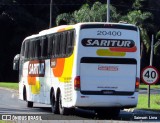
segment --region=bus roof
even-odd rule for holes
[[[94,25],[99,24],[97,25],[101,24],[110,25],[115,25],[128,26],[135,27],[135,25],[131,24],[121,23],[117,23],[103,22],[82,22],[84,23],[79,23],[72,25],[63,25],[59,26],[44,30],[40,31],[38,34],[34,34],[25,38],[24,40],[35,38],[41,36],[48,34],[59,32],[67,30],[73,29],[80,26],[85,25],[90,25],[94,24],[92,25],[96,24]]]

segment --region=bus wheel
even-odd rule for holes
[[[23,92],[23,100],[27,101],[25,100],[27,100],[26,87],[24,85]]]
[[[33,102],[29,101],[27,101],[27,107],[32,108],[33,106]]]
[[[27,107],[32,108],[33,106],[33,102],[29,101],[27,101],[27,96],[26,87],[24,87],[23,92],[23,98],[27,103]]]
[[[64,115],[68,115],[69,113],[69,109],[64,107],[62,107],[62,98],[61,93],[59,93],[58,98],[58,100],[57,100],[59,103],[59,110],[60,114]]]
[[[51,97],[51,107],[52,111],[54,114],[58,114],[59,113],[58,108],[58,101],[55,101],[55,97],[54,92],[52,92]]]

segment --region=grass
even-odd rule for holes
[[[153,89],[160,89],[160,85],[150,85],[150,88]],[[148,85],[142,84],[140,85],[140,89],[147,89],[148,87]]]
[[[6,121],[2,120],[4,121],[0,120],[0,123],[15,123],[17,122],[10,121]]]
[[[139,94],[138,100],[138,104],[136,108],[139,109],[146,109],[155,110],[159,110],[160,108],[160,94],[151,94],[150,97],[150,108],[148,108],[148,95],[146,94]]]
[[[139,94],[138,100],[138,104],[136,108],[139,109],[154,110],[159,110],[160,108],[160,94],[151,94],[150,97],[150,108],[148,108],[148,94]],[[150,85],[150,88],[153,89],[160,89],[160,85]],[[148,89],[148,85],[142,84],[140,85],[140,89]]]
[[[18,83],[8,82],[0,82],[0,87],[10,88],[11,89],[18,90]]]
[[[2,120],[4,121],[0,120],[0,123],[15,123],[17,122],[10,121],[6,121]]]

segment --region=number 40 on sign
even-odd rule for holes
[[[141,74],[142,80],[145,84],[149,85],[156,84],[154,83],[158,82],[159,78],[159,73],[157,69],[155,67],[151,66],[148,66],[143,69]]]

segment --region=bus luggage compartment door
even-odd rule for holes
[[[82,94],[93,95],[131,95],[133,94],[135,90],[136,74],[136,70],[137,64],[135,59],[119,58],[90,58],[86,57],[88,58],[83,58],[81,59],[80,70],[80,78],[81,84],[80,89]]]

